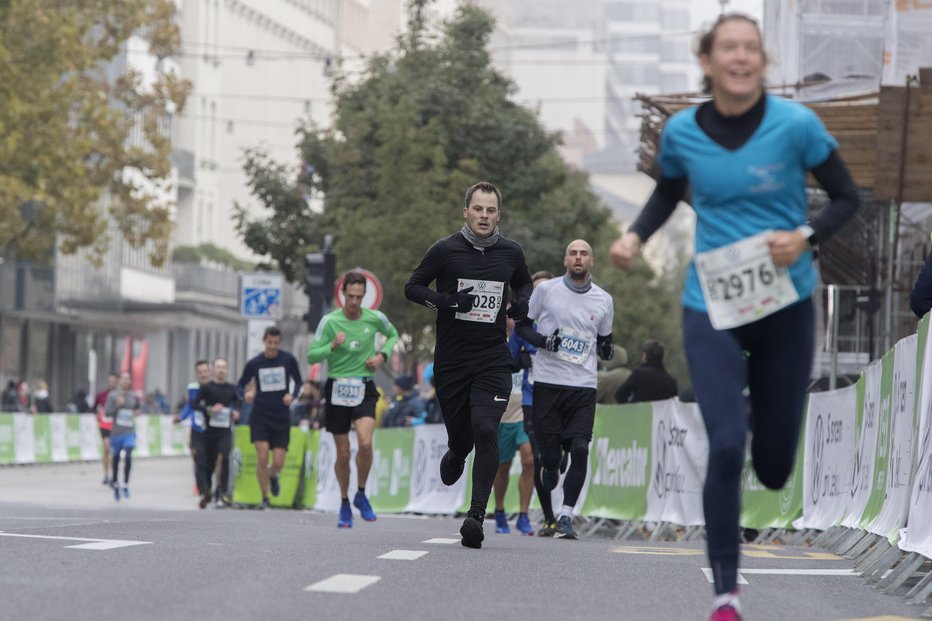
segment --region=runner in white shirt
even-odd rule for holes
[[[563,449],[570,454],[571,462],[563,484],[564,502],[557,521],[557,537],[572,539],[578,538],[572,526],[573,509],[583,488],[588,464],[588,447],[592,436],[596,403],[597,365],[596,355],[606,361],[614,356],[611,331],[614,317],[613,301],[609,294],[591,282],[590,271],[594,263],[591,246],[585,240],[575,240],[567,247],[564,262],[567,271],[563,278],[542,282],[534,291],[530,301],[528,317],[518,328],[519,335],[539,348],[534,363],[534,426],[541,453],[541,480],[545,490],[554,490],[559,479],[559,466]],[[536,320],[538,333],[532,326]]]

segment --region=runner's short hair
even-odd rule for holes
[[[553,273],[545,270],[541,270],[536,272],[531,276],[532,282],[542,279],[548,280],[554,278]]]
[[[494,193],[497,199],[497,205],[500,210],[502,207],[502,195],[498,188],[492,183],[484,181],[480,181],[468,188],[465,194],[465,208],[469,209],[470,202],[473,195],[476,191],[481,191],[487,193]]]
[[[362,284],[366,288],[367,284],[367,280],[364,274],[358,271],[353,270],[346,273],[343,278],[342,287],[342,291],[345,293],[349,285],[356,284]]]
[[[263,341],[267,337],[273,337],[278,336],[276,337],[281,337],[281,330],[276,326],[269,326],[264,330],[263,337]]]

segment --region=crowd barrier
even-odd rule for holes
[[[96,416],[92,414],[55,413],[48,414],[0,413],[0,465],[99,460],[101,455],[101,441]],[[187,437],[189,428],[174,424],[170,416],[140,415],[136,420],[137,447],[133,454],[140,457],[185,455],[189,453]]]

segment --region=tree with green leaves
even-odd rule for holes
[[[57,240],[59,251],[70,254],[89,247],[92,257],[100,258],[108,248],[107,224],[112,218],[125,238],[135,247],[154,240],[154,263],[166,260],[171,232],[171,205],[160,201],[153,188],[165,188],[171,177],[169,115],[181,111],[190,85],[173,72],[157,71],[156,80],[145,83],[141,72],[131,69],[113,77],[107,67],[132,35],[143,32],[151,53],[160,61],[177,53],[181,38],[173,19],[175,8],[173,0],[0,0],[0,147],[0,251],[3,255],[43,261]]]
[[[315,250],[325,234],[333,234],[339,271],[361,266],[377,274],[386,289],[382,308],[407,338],[407,345],[425,356],[432,342],[433,314],[403,298],[403,285],[431,243],[462,227],[465,189],[480,179],[495,183],[503,192],[501,231],[524,246],[531,271],[545,269],[561,274],[565,247],[572,239],[583,238],[605,248],[617,234],[608,211],[590,190],[586,174],[569,168],[556,151],[558,137],[545,130],[534,112],[511,101],[517,87],[492,67],[487,44],[495,23],[487,12],[470,4],[460,7],[436,44],[427,45],[422,11],[427,0],[413,1],[407,31],[390,54],[373,57],[359,80],[338,79],[335,85],[336,109],[332,128],[322,129],[307,124],[299,130],[299,150],[304,166],[299,172],[274,162],[260,151],[247,152],[245,165],[254,193],[270,215],[256,219],[238,207],[237,227],[246,245],[258,254],[266,256],[294,283],[303,279],[302,253]],[[653,274],[639,272],[633,276],[612,275],[613,280],[653,288]],[[311,210],[308,196],[323,196],[323,211]]]

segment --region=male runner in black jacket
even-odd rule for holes
[[[437,311],[437,331],[434,368],[436,389],[448,435],[448,450],[441,462],[440,471],[442,483],[452,486],[462,474],[468,453],[475,447],[471,506],[461,529],[462,545],[479,549],[484,538],[482,524],[498,464],[498,429],[511,389],[510,353],[507,345],[504,307],[510,286],[514,291],[513,303],[507,314],[519,321],[526,316],[532,285],[522,246],[500,235],[498,225],[501,214],[501,193],[492,183],[480,182],[470,187],[465,194],[464,223],[462,230],[433,244],[411,276],[405,288],[406,298]],[[437,282],[435,291],[427,287],[433,280]]]

